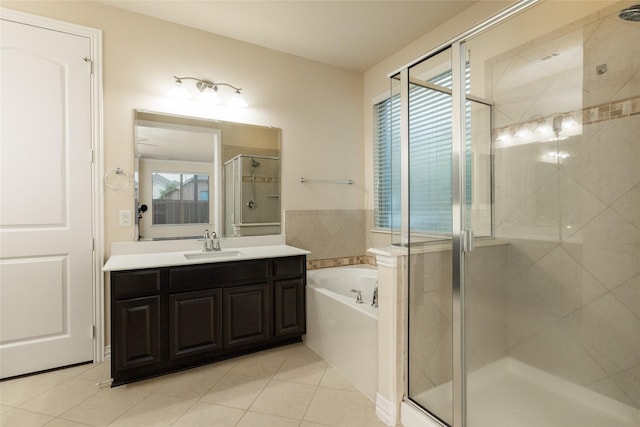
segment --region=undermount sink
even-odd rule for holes
[[[242,252],[235,250],[230,250],[226,251],[217,251],[207,252],[185,253],[184,257],[189,260],[204,259],[211,259],[231,257],[236,257],[242,255]]]

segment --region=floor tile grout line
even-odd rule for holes
[[[94,396],[102,391],[101,387],[97,384],[95,386],[98,390],[94,393],[90,395],[85,399],[78,403],[61,414],[57,415],[56,418],[58,418],[63,419],[66,421],[70,421],[77,422],[75,421],[64,418],[63,417],[63,415],[75,408],[86,402]],[[88,380],[87,378],[87,381],[95,382],[94,381]],[[75,378],[77,377],[72,377]]]
[[[20,405],[22,405],[29,401],[39,397],[65,383],[71,379],[72,378],[69,378],[65,377],[65,381],[62,382],[52,387],[51,388],[41,392],[41,393],[20,402],[14,406],[15,405],[9,405],[5,403],[0,402],[1,403],[6,406],[8,406],[20,409]],[[26,379],[31,379],[36,377],[34,376],[27,376],[29,377],[20,378],[13,380],[9,380],[6,384],[10,383],[12,381],[20,381],[23,379],[25,379],[24,383],[25,381],[26,383]],[[55,375],[59,376],[61,375],[57,374]],[[46,374],[41,374],[44,375]]]
[[[97,392],[87,396],[82,400],[73,406],[62,413],[56,415],[48,414],[43,412],[37,411],[31,409],[25,408],[19,406],[14,408],[27,411],[33,413],[47,416],[57,418],[59,418],[67,412],[79,405],[83,403],[99,392],[98,390]],[[27,400],[20,404],[23,405],[31,401],[41,397],[45,394],[54,390],[72,381],[76,377],[68,377],[65,381],[50,389],[42,393],[37,396]],[[86,380],[87,382],[91,381]]]
[[[271,379],[270,377],[265,383],[260,389],[247,408],[240,408],[228,405],[217,403],[208,402],[201,399],[205,396],[215,388],[224,378],[224,375],[222,378],[198,399],[198,402],[207,404],[220,406],[233,409],[244,410],[245,412],[249,411],[249,410],[257,398],[264,390],[269,383]],[[229,371],[225,375],[229,374],[242,376],[246,378],[253,379],[267,379],[267,378],[252,376],[245,375],[243,374],[233,373]]]
[[[192,404],[182,412],[182,414],[177,417],[171,424],[172,425],[174,425],[181,419],[198,403],[200,402],[196,401],[192,401]]]
[[[315,388],[313,395],[310,400],[305,409],[305,411],[300,422],[301,425],[305,420],[305,418],[318,392],[320,381],[321,383],[322,378],[326,372],[327,368],[325,367],[322,375]]]
[[[49,425],[55,421],[59,421],[69,423],[67,422],[72,422],[79,425],[83,426],[92,427],[91,424],[87,424],[83,422],[74,421],[59,417],[54,417],[54,418],[46,423],[43,427],[45,427]]]
[[[134,410],[136,407],[140,405],[145,401],[153,396],[154,396],[155,392],[150,392],[150,393],[134,405],[121,414],[116,418],[109,423],[108,426],[112,425],[127,414]],[[182,399],[172,396],[168,396],[160,393],[155,396],[161,396],[161,397],[177,399],[184,402],[191,402],[191,405],[182,413],[180,415],[172,424],[173,424],[179,419],[199,401],[188,399]]]

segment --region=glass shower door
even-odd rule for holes
[[[467,57],[471,58],[471,95],[492,99],[495,115],[491,132],[494,145],[494,240],[483,242],[477,238],[475,250],[464,254],[465,321],[464,350],[466,389],[466,427],[541,427],[618,427],[639,425],[640,391],[640,213],[640,144],[640,74],[640,22],[628,22],[617,16],[630,2],[542,2],[466,41]],[[471,229],[477,229],[482,216],[473,215],[475,200],[471,202]]]
[[[411,399],[438,419],[450,424],[453,418],[452,383],[453,329],[451,269],[452,265],[451,253],[452,243],[451,217],[452,155],[451,139],[452,135],[451,117],[452,107],[451,84],[451,50],[448,49],[410,68],[408,72],[408,138],[407,151],[409,200],[408,233],[409,264],[408,268],[409,278],[408,392]]]
[[[409,264],[409,397],[441,421],[450,425],[454,423],[454,365],[461,357],[455,357],[461,350],[455,343],[457,331],[461,331],[460,317],[456,312],[463,302],[452,273],[456,259],[454,255],[454,208],[453,203],[454,185],[460,184],[464,189],[466,229],[473,219],[476,236],[491,237],[491,106],[481,99],[467,99],[462,110],[464,126],[463,173],[460,183],[453,176],[455,156],[454,149],[451,48],[409,68],[409,145]],[[464,66],[464,80],[468,83],[470,69]]]

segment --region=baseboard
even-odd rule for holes
[[[397,423],[397,411],[395,403],[387,400],[378,393],[376,393],[376,414],[378,418],[382,421],[388,426],[395,426]]]

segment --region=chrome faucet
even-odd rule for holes
[[[203,239],[204,239],[204,243],[203,252],[210,252],[214,250],[213,240],[212,239],[208,229],[205,229]]]
[[[221,248],[219,239],[216,232],[214,232],[216,231],[212,232],[212,242],[211,246],[213,251],[221,251]]]
[[[205,228],[203,239],[204,237],[204,245],[203,252],[221,251],[219,239],[216,232],[214,231],[210,234],[209,230]]]
[[[360,290],[352,289],[351,288],[350,292],[355,293],[356,293],[356,301],[354,301],[358,304],[362,304],[363,303],[361,291]]]
[[[373,296],[371,306],[374,307],[378,307],[378,282],[376,282],[376,285],[373,292]]]

